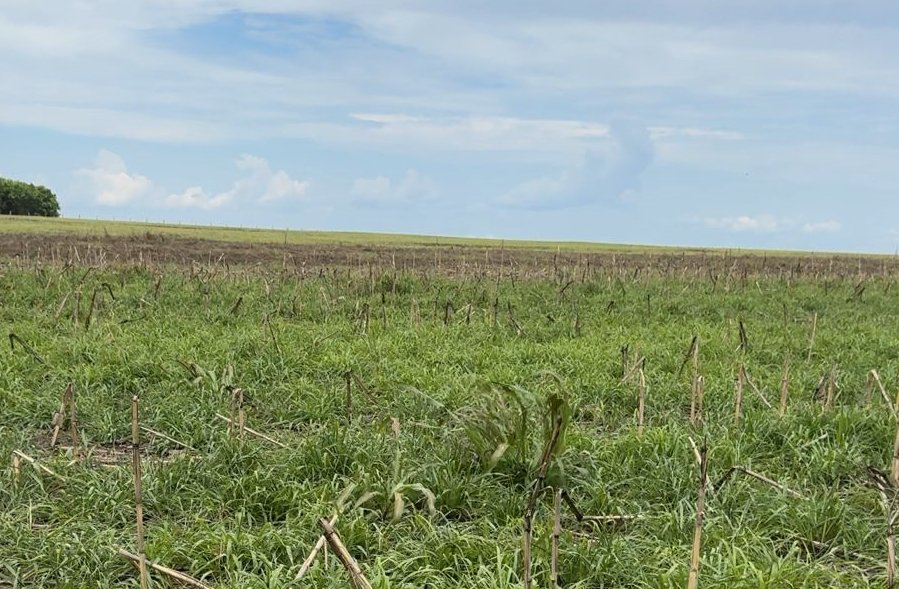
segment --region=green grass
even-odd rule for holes
[[[160,274],[143,268],[30,268],[9,264],[0,269],[0,322],[36,351],[44,365],[22,346],[0,346],[0,457],[20,448],[66,478],[59,481],[25,464],[16,486],[6,465],[0,484],[0,581],[22,587],[136,586],[136,574],[113,550],[134,545],[133,490],[129,468],[70,463],[66,455],[39,447],[67,382],[76,384],[81,430],[88,448],[128,440],[130,396],[141,395],[141,423],[193,445],[199,456],[174,456],[172,443],[153,439],[143,463],[148,557],[222,587],[286,588],[318,536],[317,519],[332,514],[343,491],[347,510],[336,527],[374,585],[381,588],[520,587],[522,514],[545,435],[546,398],[561,394],[572,411],[564,443],[550,470],[548,484],[565,486],[586,513],[642,516],[622,528],[592,528],[564,514],[560,571],[566,587],[685,587],[688,571],[698,473],[688,438],[708,443],[712,481],[738,463],[764,474],[809,498],[801,501],[742,476],[708,498],[700,586],[704,588],[879,587],[884,585],[885,519],[877,492],[865,486],[865,467],[889,468],[895,423],[878,396],[867,406],[862,403],[867,370],[877,368],[892,391],[898,376],[896,295],[891,278],[871,278],[861,298],[852,296],[854,281],[774,280],[711,283],[704,278],[625,278],[597,273],[559,293],[566,278],[495,283],[494,278],[454,280],[405,275],[374,277],[339,272],[303,281],[291,274],[170,268]],[[732,399],[736,366],[741,360],[767,397],[776,403],[784,356],[792,357],[791,403],[783,421],[747,389],[744,424],[734,427]],[[228,414],[228,385],[238,385],[249,395],[248,424],[291,446],[288,451],[255,439],[233,440],[214,413]],[[677,374],[693,334],[699,335],[706,392],[705,424],[689,426],[689,373]],[[636,386],[621,383],[620,347],[627,344],[647,357],[647,425],[641,436],[635,426]],[[535,522],[535,586],[547,587],[551,499],[541,501]],[[334,556],[315,565],[301,586],[331,588],[349,586]],[[839,397],[829,412],[810,395],[820,375],[837,365]],[[367,391],[354,384],[351,409],[345,405],[345,373],[357,374]],[[816,348],[807,362],[812,314],[818,313]],[[738,321],[745,322],[750,350],[739,352]],[[92,291],[98,294],[89,329],[84,324]],[[444,323],[446,301],[458,310]],[[77,323],[74,316],[75,291],[81,292]]]
[[[715,248],[681,247],[565,241],[509,240],[498,239],[379,233],[264,229],[256,228],[226,227],[85,219],[11,216],[0,216],[0,233],[23,233],[57,235],[64,234],[98,236],[142,236],[148,234],[243,243],[259,243],[344,246],[456,246],[536,249],[591,253],[653,253],[678,252],[697,253],[715,251]],[[759,254],[795,254],[782,250],[731,250]]]

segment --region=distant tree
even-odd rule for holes
[[[59,217],[59,204],[56,196],[50,189],[46,187],[0,177],[0,214],[9,215],[21,215],[55,217]]]

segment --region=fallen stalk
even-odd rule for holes
[[[626,383],[632,378],[634,374],[641,370],[645,362],[645,356],[641,356],[630,368],[623,377],[621,381],[622,383]]]
[[[40,463],[32,457],[18,450],[14,450],[13,455],[31,464],[36,468],[48,474],[61,480],[66,480],[64,476],[60,475],[44,465]]]
[[[615,514],[617,515],[585,515],[578,521],[589,522],[603,523],[632,521],[645,519],[644,515]]]
[[[288,446],[264,434],[248,427],[244,425],[244,431],[269,442],[284,449],[290,449]],[[235,425],[235,422],[231,419],[216,412],[215,416],[233,426]]]
[[[879,374],[875,368],[869,371],[865,387],[864,404],[868,405],[870,401],[873,385],[877,383],[880,394],[887,406],[892,412],[894,417],[896,417],[896,409],[890,399],[880,378]]]
[[[750,377],[748,373],[744,369],[745,382],[749,384],[752,389],[757,395],[763,403],[768,409],[772,409],[774,407],[772,405],[765,396],[755,384]]]
[[[604,515],[584,515],[566,489],[561,489],[560,498],[569,508],[574,516],[577,522],[584,522],[605,523],[641,520],[646,518],[644,514],[630,515],[626,514]]]
[[[302,579],[311,567],[311,566],[318,554],[327,542],[327,537],[323,534],[319,538],[302,565],[295,578],[295,582]],[[328,523],[333,528],[338,520],[338,516],[334,515]]]
[[[15,350],[15,344],[18,343],[20,347],[24,348],[33,358],[41,364],[49,367],[48,363],[26,342],[19,336],[13,333],[9,333],[10,350]]]
[[[149,560],[145,560],[146,566],[154,570],[170,577],[187,585],[201,589],[212,589],[211,587],[194,578],[175,570],[161,565]],[[138,566],[141,560],[139,556],[133,554],[119,547],[116,552],[120,556],[127,559]]]
[[[735,473],[741,473],[773,487],[790,495],[797,499],[806,500],[807,498],[801,494],[763,475],[742,466],[732,466],[713,487],[714,491],[717,492],[730,480]]]
[[[145,426],[140,426],[141,430],[153,436],[161,438],[171,442],[184,448],[196,452],[200,452],[188,444],[187,444],[169,436],[161,432],[157,431]]]
[[[336,531],[325,518],[321,518],[319,524],[329,546],[336,555],[350,576],[352,586],[356,589],[372,589],[371,585],[364,575],[356,560],[349,553]]]

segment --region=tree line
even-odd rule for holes
[[[9,215],[21,215],[55,217],[59,217],[59,204],[56,196],[49,188],[20,181],[0,177],[0,214]]]

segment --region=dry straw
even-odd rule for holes
[[[782,418],[786,415],[789,393],[790,367],[789,356],[786,356],[784,362],[783,372],[781,380],[779,415]]]
[[[705,501],[707,485],[707,470],[708,466],[707,453],[707,448],[703,447],[699,452],[700,460],[700,475],[698,487],[697,502],[697,507],[690,567],[688,580],[687,589],[696,589],[698,585],[698,578],[700,566],[701,548],[701,540],[705,515]]]
[[[131,411],[132,439],[132,470],[134,486],[136,527],[136,545],[141,589],[148,589],[149,583],[146,558],[144,548],[144,525],[142,491],[142,480],[140,454],[139,400],[138,396],[132,396]]]
[[[142,558],[138,555],[133,554],[126,550],[119,548],[116,553],[127,559],[139,567],[142,562],[148,567],[173,579],[178,581],[183,584],[194,587],[198,589],[213,589],[209,586],[196,579],[178,571],[147,560]]]
[[[560,488],[555,490],[554,497],[553,522],[551,546],[550,581],[550,585],[552,589],[557,589],[559,586],[559,577],[558,568],[559,550],[561,531],[561,513],[562,489]]]
[[[262,433],[247,426],[244,426],[243,429],[245,432],[257,437],[284,449],[290,449],[290,447]],[[223,415],[216,413],[215,416],[229,424],[229,426],[236,427],[236,422]]]
[[[355,589],[372,589],[371,585],[364,575],[361,569],[356,561],[348,551],[344,545],[340,537],[328,520],[321,518],[319,523],[328,544],[350,576],[351,584]]]
[[[553,427],[544,447],[536,479],[526,505],[523,523],[523,581],[524,589],[530,589],[532,581],[531,560],[532,526],[537,500],[544,488],[544,484],[549,466],[560,438],[563,419],[561,415],[557,415],[553,423]]]

